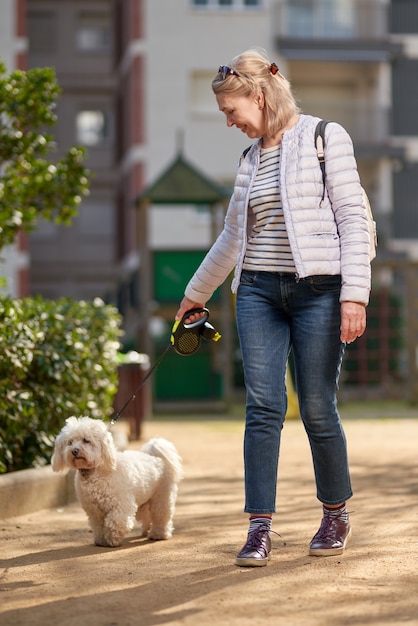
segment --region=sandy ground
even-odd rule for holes
[[[288,420],[284,432],[279,474],[278,509],[273,527],[281,536],[273,535],[274,554],[267,568],[236,568],[234,558],[246,538],[247,516],[242,513],[242,421],[217,418],[194,421],[151,419],[144,427],[144,439],[157,435],[172,439],[183,457],[186,477],[181,484],[175,519],[176,532],[171,540],[153,543],[138,537],[134,530],[121,548],[109,549],[94,547],[84,513],[76,503],[61,510],[49,510],[0,522],[0,625],[125,626],[178,625],[193,626],[274,624],[280,626],[395,626],[418,623],[418,461],[417,457],[418,419],[415,410],[399,411],[388,405],[384,411],[377,411],[372,418],[360,419],[364,412],[361,407],[342,411],[348,440],[355,497],[350,502],[353,537],[344,556],[321,558],[307,556],[308,543],[320,523],[321,511],[315,495],[310,452],[300,420]]]

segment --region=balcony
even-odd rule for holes
[[[355,144],[374,143],[372,144],[381,143],[387,139],[389,126],[388,122],[389,112],[387,109],[372,103],[370,104],[360,103],[356,101],[334,102],[325,101],[318,99],[309,99],[309,101],[303,100],[303,109],[310,114],[319,116],[325,119],[338,122],[343,125],[350,134]]]
[[[282,0],[275,3],[273,11],[273,30],[278,49],[284,57],[294,60],[338,61],[355,62],[388,62],[392,56],[401,53],[401,45],[392,43],[388,36],[388,7],[377,0]]]
[[[302,105],[303,110],[310,114],[315,115],[324,119],[340,123],[349,133],[353,141],[357,157],[366,158],[373,158],[383,156],[391,158],[401,158],[404,150],[392,145],[389,139],[390,117],[390,109],[371,103],[362,103],[355,100],[340,102],[336,101],[332,102],[325,101],[320,98],[303,98]]]

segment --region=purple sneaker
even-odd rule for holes
[[[270,559],[271,549],[270,529],[268,525],[260,524],[255,530],[248,534],[247,541],[246,543],[236,557],[236,565],[244,567],[252,567],[265,566]]]
[[[346,522],[334,517],[324,515],[319,530],[314,536],[310,544],[309,554],[315,556],[329,556],[342,554],[346,547],[349,538],[351,534],[351,529],[349,521]]]

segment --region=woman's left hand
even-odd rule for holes
[[[350,343],[359,337],[364,333],[366,326],[366,308],[364,304],[353,302],[341,302],[341,333],[340,337],[342,342],[346,343]]]

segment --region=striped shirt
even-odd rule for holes
[[[255,222],[247,244],[243,268],[248,270],[257,271],[284,272],[294,273],[296,270],[289,243],[281,201],[279,179],[279,170],[281,149],[280,145],[261,150],[259,166],[250,196],[249,206],[255,217]]]

